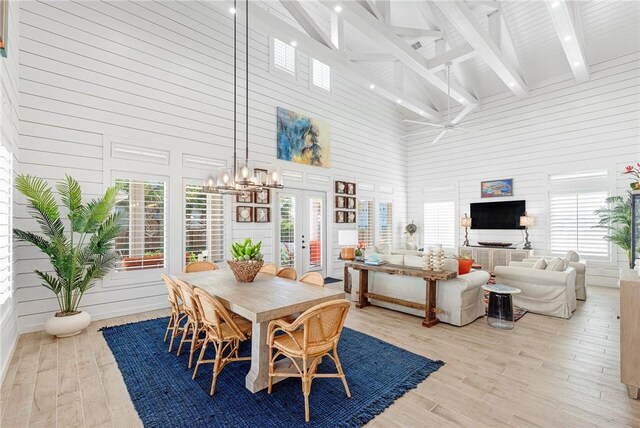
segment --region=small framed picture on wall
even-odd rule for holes
[[[356,193],[356,183],[346,183],[347,190],[346,193],[350,195],[355,195]]]
[[[342,181],[335,181],[335,193],[338,194],[345,194],[347,189],[347,183],[346,183]]]
[[[336,196],[335,199],[335,208],[339,209],[343,209],[346,208],[345,199],[345,197],[343,196]]]
[[[338,223],[345,223],[346,221],[345,211],[336,211],[335,214],[335,222]]]
[[[270,190],[268,189],[263,189],[262,191],[258,192],[255,193],[255,197],[254,203],[259,204],[270,204]]]
[[[266,223],[270,222],[270,208],[266,207],[254,207],[254,218],[256,223]]]
[[[266,169],[254,168],[254,174],[259,184],[266,184],[268,171]]]
[[[237,206],[236,209],[236,222],[244,223],[248,223],[253,222],[253,207],[247,206]]]
[[[354,197],[346,197],[346,208],[351,210],[355,210],[356,208],[356,198]]]
[[[236,202],[243,203],[253,203],[253,193],[251,192],[243,192],[243,193],[236,195]]]
[[[352,211],[346,213],[346,223],[355,223],[356,221],[356,213]]]

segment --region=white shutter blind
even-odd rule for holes
[[[331,89],[331,83],[330,78],[331,70],[329,66],[314,58],[313,57],[312,64],[312,78],[313,84],[324,89],[328,91]]]
[[[120,212],[123,229],[116,238],[115,249],[121,253],[121,259],[116,266],[116,271],[129,271],[147,269],[164,268],[165,261],[166,212],[165,208],[166,192],[166,184],[162,182],[146,181],[117,178],[116,182],[121,189],[115,209]]]
[[[13,173],[12,168],[12,154],[2,145],[0,145],[0,304],[4,303],[10,296],[11,292],[13,251],[12,230],[12,177]]]
[[[374,214],[373,201],[369,200],[358,200],[357,214],[358,230],[358,243],[364,243],[366,248],[372,247],[375,243],[374,232]]]
[[[378,228],[379,243],[387,243],[391,249],[393,246],[393,204],[389,202],[379,203]]]
[[[455,205],[454,201],[445,201],[441,202],[430,202],[424,203],[424,218],[423,227],[424,247],[440,244],[446,248],[455,248],[455,229],[456,225],[455,210]]]
[[[199,255],[204,255],[205,260],[213,262],[221,262],[225,260],[224,219],[225,207],[223,195],[206,193],[202,191],[202,186],[187,184],[185,188],[185,224],[184,228],[185,256],[185,265],[191,261],[196,261]]]
[[[550,193],[550,236],[551,252],[557,254],[563,254],[570,250],[578,252],[582,257],[595,258],[609,258],[609,243],[605,240],[606,230],[592,227],[598,224],[599,217],[593,212],[606,204],[607,192]]]
[[[295,74],[295,48],[292,46],[276,38],[273,39],[274,47],[274,65],[278,68],[286,72],[291,74]]]
[[[295,236],[295,220],[296,200],[294,196],[279,195],[279,213],[280,243],[280,267],[295,267],[295,249],[296,245]]]

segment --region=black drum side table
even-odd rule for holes
[[[520,289],[500,284],[487,284],[482,287],[484,290],[489,291],[489,299],[487,317],[487,322],[491,327],[509,330],[513,329],[515,325],[513,308],[512,295],[522,292]]]

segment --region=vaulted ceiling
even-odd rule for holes
[[[506,1],[344,0],[259,0],[260,14],[255,13],[254,24],[257,20],[268,33],[298,41],[299,48],[332,66],[339,73],[344,73],[356,83],[378,91],[380,95],[399,104],[409,117],[421,116],[432,121],[443,120],[449,100],[459,120],[479,105],[483,99],[508,90],[516,97],[527,97],[531,86],[556,76],[571,75],[579,82],[589,80],[591,66],[613,58],[640,50],[640,2],[602,0],[574,1],[558,0]],[[451,64],[451,92],[447,95],[447,64]]]

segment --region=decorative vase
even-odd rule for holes
[[[65,337],[73,336],[78,334],[91,323],[91,317],[89,313],[81,311],[71,315],[57,316],[62,313],[58,313],[46,321],[44,327],[45,331],[49,334],[60,338]]]
[[[432,256],[433,252],[432,251],[432,247],[429,247],[429,248],[425,250],[423,257],[423,269],[426,270],[431,271],[433,267],[432,262]]]
[[[235,261],[231,260],[227,260],[227,262],[236,279],[238,282],[247,283],[253,282],[258,273],[262,267],[264,263],[262,260],[257,261],[255,260]]]
[[[436,272],[440,272],[444,270],[444,251],[441,244],[437,244],[434,251],[432,254],[432,270]]]

